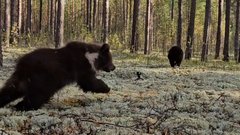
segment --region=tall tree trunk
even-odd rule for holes
[[[3,59],[2,46],[2,12],[0,12],[0,67],[4,66],[3,65]],[[2,0],[0,0],[0,9],[2,9]]]
[[[138,35],[139,37],[138,30],[138,22],[139,24],[138,20],[140,5],[140,1],[138,0],[134,0],[133,14],[132,23],[132,32],[131,45],[130,52],[132,53],[136,53],[138,49]]]
[[[173,22],[174,14],[174,0],[171,0],[171,19]]]
[[[238,44],[239,40],[239,2],[240,4],[239,0],[237,0],[236,7],[236,19],[235,26],[236,26],[235,30],[234,45],[235,50],[234,51],[234,57],[237,62],[238,62],[239,52],[239,42]]]
[[[101,8],[102,8],[101,0],[98,0],[97,5],[97,11],[98,15],[96,16],[98,16],[96,22],[96,24],[98,24],[96,28],[98,32],[98,33],[102,34],[101,25],[102,21],[102,17],[103,17]],[[101,37],[100,40],[102,40],[102,36],[99,37]]]
[[[174,29],[175,31],[174,24],[174,6],[175,0],[171,0],[171,24],[170,33],[171,41],[171,45],[175,44],[175,40]],[[157,5],[161,4],[160,3],[159,1]]]
[[[49,17],[50,21],[49,19],[50,23],[50,34],[53,35],[54,35],[54,0],[50,0],[50,19]]]
[[[152,3],[152,0],[147,0],[146,12],[145,25],[145,37],[144,50],[144,54],[150,54],[150,49],[152,45],[152,5],[153,7]]]
[[[56,38],[55,42],[56,40],[55,48],[59,48],[59,47],[63,46],[64,34],[64,8],[65,0],[58,0],[58,5],[57,20],[57,25],[56,34]]]
[[[87,0],[87,23],[86,21],[87,24],[86,25],[89,31],[91,31],[91,28],[92,24],[91,26],[92,21],[91,23],[92,18],[91,20],[92,16],[91,13],[92,9],[91,6],[92,8],[92,0]]]
[[[187,39],[186,45],[185,58],[186,59],[190,60],[192,56],[192,46],[194,39],[194,32],[195,20],[196,4],[196,0],[192,0],[191,2],[191,6],[190,17],[188,28]]]
[[[103,15],[102,19],[103,23],[103,34],[102,32],[103,36],[103,42],[107,43],[108,41],[108,36],[109,32],[108,34],[109,28],[109,22],[108,24],[109,20],[109,0],[104,0],[103,3]]]
[[[45,32],[50,32],[50,0],[48,0],[47,7],[47,28],[45,28]]]
[[[82,0],[81,3],[81,13],[82,19],[85,25],[87,25],[87,17],[86,6],[86,2],[88,1]]]
[[[6,19],[5,18],[5,22],[6,28],[5,26],[6,32],[5,41],[6,47],[9,47],[10,35],[10,6],[11,8],[10,0],[5,0],[5,11],[6,9],[5,13]]]
[[[18,43],[19,41],[21,36],[22,22],[22,0],[18,0]]]
[[[240,1],[238,0],[237,3],[237,14],[236,12],[237,16],[236,18],[238,18],[238,19],[235,20],[237,20],[236,23],[236,28],[237,30],[238,28],[238,30],[235,31],[237,31],[235,34],[235,42],[237,42],[237,43],[234,44],[238,44],[238,45],[237,45],[239,49],[238,52],[238,58],[237,62],[240,63],[240,50],[239,43],[238,43],[239,41],[239,28],[240,26],[239,25],[239,16],[240,10],[239,12]]]
[[[39,10],[39,30],[41,33],[42,27],[42,9],[43,1],[41,0],[40,1],[39,5],[40,3],[39,7],[40,5]]]
[[[123,11],[122,9],[123,13],[122,11],[123,15],[123,28],[124,26],[123,35],[123,39],[122,37],[123,41],[123,44],[125,44],[127,39],[127,33],[126,35],[128,27],[127,24],[127,12],[128,14],[126,6],[127,7],[126,5],[129,3],[127,1],[123,0],[122,3],[123,1],[122,5],[123,3],[122,7],[123,5]]]
[[[6,13],[4,13],[3,16],[3,29],[7,30],[6,29]],[[6,6],[7,2],[6,1],[8,0],[4,0],[4,10],[2,10],[6,12]]]
[[[97,7],[98,1],[99,0],[94,0],[93,5],[93,16],[92,29],[94,30],[96,25],[97,15],[97,9],[98,5]]]
[[[204,27],[203,36],[203,43],[202,48],[201,61],[207,61],[208,44],[209,24],[210,20],[211,4],[211,0],[206,0],[205,15]]]
[[[15,16],[15,11],[14,13],[15,9],[15,0],[9,0],[11,1],[10,4],[11,2],[10,15],[10,41],[9,39],[10,44],[13,44],[14,40],[14,31],[12,30],[14,30]]]
[[[216,42],[215,55],[215,59],[218,59],[219,57],[221,42],[221,24],[222,20],[221,22],[222,18],[222,2],[224,1],[220,0],[219,0],[218,5],[218,18],[217,31]]]
[[[223,61],[229,61],[229,33],[230,17],[230,12],[231,4],[231,0],[226,0],[226,9],[225,24],[225,35],[224,42],[223,55],[224,57],[223,56]]]
[[[76,15],[75,14],[76,14],[76,11],[75,11],[75,0],[70,1],[73,3],[70,4],[72,5],[72,10],[71,10],[72,12],[71,12],[72,16],[71,16],[72,18],[71,18],[71,24],[70,24],[70,33],[72,33],[73,34],[73,36],[75,38],[75,34],[76,32],[75,33],[76,25],[75,25],[76,20],[75,20],[75,17]],[[70,35],[71,35],[71,34]]]
[[[26,2],[25,4],[23,0],[21,0],[22,2],[22,11],[21,16],[22,14],[22,18],[21,21],[22,19],[21,24],[21,30],[20,28],[21,34],[23,34],[27,31],[25,30],[26,28],[25,26],[26,22],[26,13],[25,15],[26,9]]]
[[[127,43],[131,45],[131,41],[132,37],[131,36],[132,32],[131,34],[132,30],[132,15],[133,13],[132,8],[133,10],[132,5],[132,0],[127,2],[130,4],[127,4],[127,10],[128,12],[127,17],[128,23],[127,21],[128,25],[127,23],[128,28],[128,32],[127,30],[128,36],[128,42]]]
[[[178,0],[178,19],[177,34],[177,46],[181,47],[181,43],[182,33],[182,0]]]
[[[27,15],[26,28],[26,32],[28,35],[31,31],[31,29],[32,25],[31,27],[32,23],[32,1],[31,0],[27,0]]]
[[[58,16],[58,4],[59,0],[55,0],[54,9],[54,15],[55,13],[54,18],[54,23],[53,21],[54,25],[53,28],[54,26],[53,33],[54,41],[57,42],[56,39],[57,34],[57,30],[58,24],[57,26]]]

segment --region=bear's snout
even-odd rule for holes
[[[116,67],[113,65],[111,65],[111,66],[103,68],[104,71],[109,72],[114,71]]]
[[[101,88],[97,90],[91,90],[91,92],[96,93],[109,93],[110,89],[109,87],[105,88]]]
[[[114,71],[116,67],[113,65],[112,65],[110,69],[110,71]]]

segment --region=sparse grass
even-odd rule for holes
[[[114,51],[113,53],[115,57],[114,61],[117,63],[123,64],[124,66],[124,63],[132,64],[136,66],[141,66],[141,65],[153,67],[154,67],[155,64],[155,67],[170,67],[169,62],[167,58],[167,56],[163,56],[162,54],[155,52],[149,55],[145,55],[142,53],[136,54],[132,54],[128,52],[118,52]],[[219,60],[211,59],[206,62],[204,62],[200,61],[200,58],[197,58],[195,57],[190,60],[183,60],[181,66],[181,68],[198,68],[203,69],[220,70],[239,71],[240,71],[240,64],[233,60],[228,61],[230,62],[225,62],[221,60]]]
[[[235,62],[237,61],[231,60],[229,62],[225,62],[221,60],[217,59],[218,60],[212,59],[211,59],[206,62],[204,62],[200,61],[200,58],[194,58],[190,60],[184,60],[182,64],[183,64],[183,67],[190,68],[200,68],[204,69],[221,70],[238,71],[240,71],[240,63]]]

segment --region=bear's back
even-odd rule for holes
[[[183,53],[182,49],[178,46],[174,46],[169,50],[168,57],[182,57]]]
[[[67,43],[65,48],[71,50],[71,51],[74,50],[79,52],[80,54],[80,52],[84,54],[87,52],[91,53],[98,52],[100,50],[101,46],[100,44],[93,44],[77,41],[74,41]]]

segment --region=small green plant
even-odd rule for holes
[[[17,23],[14,23],[10,33],[11,37],[11,41],[12,39],[11,44],[12,46],[16,46],[18,43],[18,41],[17,41],[19,37],[18,30],[18,28]]]
[[[111,44],[112,49],[119,50],[123,50],[124,49],[122,44],[117,34],[112,34],[111,36],[110,34],[109,40],[109,44]]]

